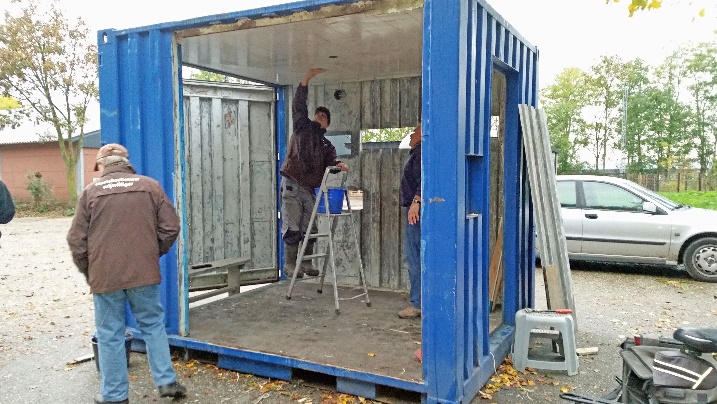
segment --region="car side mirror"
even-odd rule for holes
[[[653,214],[657,213],[657,207],[654,203],[647,201],[643,201],[643,203],[642,207],[643,211],[648,212]]]

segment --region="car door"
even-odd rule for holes
[[[669,216],[664,214],[654,214],[643,210],[644,199],[631,191],[612,183],[596,181],[581,181],[584,200],[583,225],[582,254],[605,260],[631,262],[664,262],[668,253],[671,233]]]
[[[557,182],[556,192],[561,206],[561,214],[563,223],[563,227],[567,245],[568,253],[573,254],[580,253],[582,248],[583,226],[583,221],[584,215],[578,204],[577,182],[573,180],[561,180]]]

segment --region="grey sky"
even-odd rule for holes
[[[540,49],[540,87],[551,83],[556,74],[568,67],[588,68],[602,55],[618,55],[625,59],[642,58],[650,64],[657,64],[673,51],[686,43],[714,40],[714,30],[717,26],[717,3],[709,0],[664,0],[662,10],[638,13],[634,18],[628,18],[626,8],[629,0],[608,4],[603,0],[496,0],[488,2],[530,42]],[[120,2],[104,2],[85,0],[60,0],[67,16],[83,18],[93,32],[110,28],[129,28],[272,5],[287,2],[282,0],[220,0],[185,2],[162,0],[124,0]],[[12,137],[32,138],[37,130],[28,123]],[[94,107],[90,112],[91,120],[86,130],[99,129],[98,108]],[[709,4],[706,17],[696,17],[700,7]],[[0,9],[11,7],[10,0],[0,0]]]

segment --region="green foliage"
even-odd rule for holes
[[[20,108],[16,110],[36,123],[45,123],[52,126],[53,136],[57,140],[65,166],[68,189],[76,189],[75,169],[81,148],[88,104],[98,98],[97,71],[97,47],[90,39],[88,26],[80,19],[69,21],[58,7],[57,0],[46,1],[36,0],[13,0],[13,12],[5,11],[4,20],[0,25],[0,94],[19,100]],[[6,125],[17,125],[22,123],[2,113]],[[76,133],[81,137],[77,145],[69,141]],[[75,205],[77,194],[70,191],[70,204]]]
[[[541,102],[546,112],[552,145],[559,149],[558,173],[577,172],[587,154],[591,156],[590,166],[596,170],[604,168],[609,157],[613,162],[623,160],[627,173],[667,172],[698,167],[703,178],[713,171],[717,161],[715,150],[717,146],[717,41],[684,46],[657,66],[649,66],[639,59],[624,62],[616,57],[603,57],[586,73],[574,68],[567,68],[557,76],[554,84],[541,90]],[[625,160],[615,156],[615,151],[621,151]]]
[[[587,126],[582,112],[589,102],[589,98],[587,94],[587,74],[578,68],[567,68],[555,78],[555,84],[548,86],[541,91],[541,99],[546,113],[551,143],[558,151],[558,165],[557,169],[559,173],[571,173],[578,172],[585,168],[585,163],[580,161],[578,154],[579,149],[587,144],[586,137]]]
[[[630,71],[628,64],[624,63],[619,56],[602,56],[597,64],[592,66],[588,78],[588,92],[591,102],[596,112],[589,125],[588,148],[594,158],[594,169],[605,169],[609,149],[620,144],[620,104],[623,98],[625,83]]]
[[[664,196],[671,200],[681,204],[688,205],[692,207],[717,210],[717,191],[701,192],[703,191],[686,191],[682,192],[658,192],[659,194]]]
[[[196,80],[216,82],[234,83],[241,84],[257,84],[246,80],[239,79],[235,77],[208,71],[200,70],[191,73],[190,78]]]
[[[28,173],[27,176],[28,182],[26,188],[31,194],[33,198],[33,207],[39,212],[43,212],[47,210],[47,205],[53,198],[50,184],[42,178],[42,174],[38,171],[33,173]]]
[[[397,128],[375,129],[370,129],[361,131],[361,143],[374,142],[385,142],[400,141],[412,132],[414,128],[410,128]]]

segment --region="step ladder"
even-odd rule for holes
[[[317,293],[322,293],[328,263],[330,263],[333,280],[334,297],[336,314],[340,314],[339,305],[339,300],[351,300],[365,295],[366,306],[371,307],[356,229],[353,219],[351,205],[345,188],[346,176],[346,171],[342,171],[339,166],[331,166],[326,168],[308,225],[308,229],[300,246],[294,270],[286,297],[289,301],[296,281],[297,272],[302,262],[317,259],[323,259],[323,264],[319,274],[319,285]],[[333,236],[336,230],[339,217],[345,217],[350,221],[352,234],[359,265],[360,282],[363,288],[363,293],[348,298],[340,298],[338,293]],[[335,213],[330,213],[329,196],[329,188],[326,184],[332,176],[340,176],[340,185],[339,189],[343,190],[342,204],[345,199],[348,207],[347,212]],[[327,238],[327,247],[325,253],[317,253],[317,247],[313,254],[304,256],[308,242],[320,238]],[[312,233],[313,226],[319,215],[323,215],[327,218],[329,233]],[[324,212],[318,212],[319,206],[323,199]],[[313,278],[306,276],[305,280]]]

